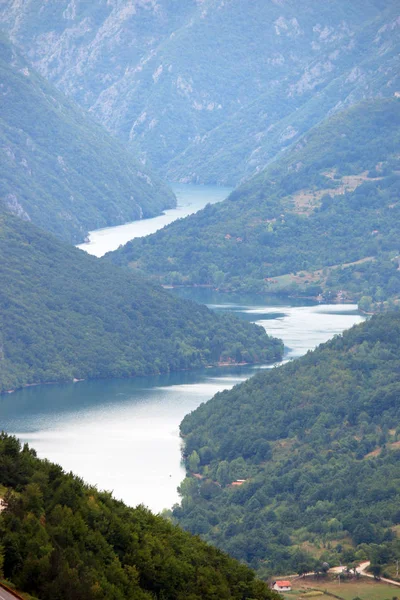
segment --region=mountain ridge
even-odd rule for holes
[[[400,311],[374,317],[360,325],[355,326],[300,358],[271,370],[263,371],[231,390],[222,392],[185,417],[181,424],[187,477],[180,486],[181,504],[174,507],[172,513],[179,524],[229,552],[253,567],[262,577],[278,572],[311,572],[323,563],[348,565],[361,560],[371,560],[375,565],[395,564],[398,541],[396,531],[400,516],[397,510],[400,486],[398,426],[399,420],[399,343]],[[198,475],[193,476],[193,464]]]
[[[87,115],[83,109],[64,96],[32,69],[2,33],[0,39],[0,68],[2,93],[0,123],[0,165],[2,173],[0,184],[0,199],[8,210],[71,242],[83,241],[89,230],[156,215],[166,208],[174,207],[176,200],[173,192],[144,166],[139,163],[123,146]]]
[[[282,343],[266,335],[263,328],[241,322],[229,316],[220,317],[201,305],[177,299],[160,287],[106,263],[60,241],[29,223],[9,214],[0,212],[0,270],[2,285],[0,292],[0,392],[26,385],[86,378],[127,377],[200,367],[225,361],[232,362],[274,361],[282,356]]]
[[[400,100],[395,98],[369,100],[334,115],[307,133],[278,159],[257,175],[232,192],[228,199],[217,205],[207,207],[195,215],[170,225],[145,239],[134,240],[105,258],[116,263],[138,269],[169,284],[182,285],[207,284],[226,291],[243,290],[272,293],[317,296],[324,293],[326,299],[331,299],[350,284],[348,296],[359,300],[363,295],[372,296],[374,301],[396,299],[399,293],[396,257],[398,253],[397,198],[400,174],[397,151],[400,119]],[[344,270],[349,263],[356,265],[372,257],[377,265],[389,261],[392,267],[384,267],[386,284],[371,286],[365,273],[357,282],[356,268],[352,280],[344,284],[351,271]],[[393,278],[393,289],[387,286]]]
[[[100,3],[89,11],[82,3],[64,0],[55,8],[40,5],[39,0],[29,0],[23,8],[14,0],[7,0],[0,12],[0,21],[24,53],[45,76],[91,111],[102,124],[138,152],[171,180],[199,183],[235,183],[264,167],[274,154],[328,115],[330,111],[374,95],[390,95],[400,87],[398,72],[399,30],[397,4],[391,0],[378,4],[374,1],[346,3],[342,1],[326,6],[314,0],[307,0],[300,12],[295,2],[257,2],[210,0],[199,2],[187,0],[178,4],[165,0],[134,2],[125,7],[114,0]],[[322,95],[316,104],[311,98],[316,95]],[[300,109],[304,112],[301,121],[297,113]]]

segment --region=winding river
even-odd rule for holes
[[[115,250],[120,246],[137,237],[143,237],[157,231],[175,220],[183,218],[200,210],[208,204],[213,204],[224,200],[233,189],[226,187],[175,184],[171,185],[177,199],[177,208],[167,210],[162,214],[154,218],[131,222],[120,226],[104,228],[89,232],[89,241],[83,244],[78,245],[78,247],[98,257],[102,256],[107,252]]]
[[[100,489],[113,490],[115,496],[132,505],[143,503],[156,512],[173,505],[179,498],[176,488],[185,475],[180,460],[181,443],[179,436],[179,424],[184,415],[212,397],[216,392],[229,388],[253,375],[258,367],[245,366],[214,368],[125,380],[117,379],[79,382],[70,384],[29,387],[12,394],[0,396],[1,427],[36,448],[38,455],[59,463],[64,469],[73,471]],[[205,303],[216,311],[232,311],[240,317],[263,325],[269,333],[283,339],[286,347],[284,361],[297,357],[363,319],[353,305],[310,305],[287,303],[255,296],[229,296],[199,289],[173,291],[179,294]],[[199,188],[195,186],[181,186],[179,201],[184,210],[193,210],[194,196],[199,204],[221,200],[221,188]],[[90,252],[99,255],[118,246],[115,230],[122,229],[118,227],[102,231],[101,235],[92,234]],[[147,232],[152,220],[138,222],[145,226]],[[200,196],[206,192],[207,197],[200,200]],[[185,203],[190,204],[192,208],[185,208]]]

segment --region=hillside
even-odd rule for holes
[[[374,19],[368,20],[358,27],[335,23],[335,18],[323,27],[318,23],[306,35],[307,26],[297,35],[293,30],[291,20],[279,18],[279,22],[288,26],[279,32],[287,38],[284,52],[276,40],[271,40],[271,50],[278,50],[267,61],[279,64],[279,79],[272,79],[266,91],[244,106],[240,105],[236,111],[219,125],[191,143],[184,151],[168,163],[167,172],[169,180],[180,180],[205,183],[236,184],[258,172],[318,123],[328,116],[367,98],[390,96],[400,90],[399,61],[400,45],[399,10],[396,3],[388,3],[388,8]],[[294,45],[297,59],[299,40],[304,44],[304,34],[314,53],[305,66],[291,64],[294,58],[286,44]],[[295,8],[296,16],[302,27],[310,15],[304,15]],[[339,8],[339,2],[329,6],[330,11]],[[357,8],[357,4],[352,3],[351,8]],[[342,17],[347,20],[350,15],[346,14]]]
[[[0,527],[2,564],[0,572],[20,589],[44,600],[76,600],[82,598],[93,600],[112,598],[116,600],[197,600],[247,600],[279,600],[280,596],[268,590],[266,584],[256,580],[252,571],[226,555],[151,513],[142,506],[132,509],[113,499],[111,494],[88,486],[80,479],[64,472],[59,466],[36,458],[36,453],[25,445],[22,449],[17,439],[0,434],[0,486],[7,488],[6,497],[7,509],[0,513]]]
[[[166,0],[133,0],[127,4],[112,0],[97,2],[88,8],[87,3],[64,0],[52,4],[31,0],[22,3],[16,0],[5,0],[0,7],[0,23],[41,74],[87,109],[110,131],[139,152],[171,180],[232,184],[264,167],[271,158],[332,112],[366,98],[391,95],[400,89],[398,3],[393,0],[322,3],[317,0],[305,0],[300,7],[296,1],[230,0],[183,0],[179,3]]]
[[[400,522],[399,504],[400,496],[400,403],[400,312],[375,317],[349,330],[301,358],[278,368],[263,371],[232,390],[220,393],[186,417],[181,424],[188,476],[181,485],[182,505],[174,507],[173,516],[183,527],[220,547],[258,570],[261,575],[310,571],[323,563],[351,565],[367,558],[380,567],[395,563],[399,546],[396,536]],[[195,466],[198,476],[191,477]]]
[[[70,381],[74,378],[122,377],[171,371],[216,364],[220,361],[253,362],[278,360],[282,353],[282,343],[267,336],[263,328],[241,322],[229,316],[218,316],[204,307],[191,302],[176,299],[158,287],[57,240],[28,223],[5,213],[0,215],[0,278],[2,283],[0,291],[0,392],[27,384],[55,381]]]
[[[71,242],[83,241],[89,230],[158,214],[165,208],[175,206],[175,198],[171,190],[137,161],[128,151],[97,124],[78,106],[64,96],[37,74],[1,34],[0,43],[1,111],[0,118],[0,199],[8,210]]]
[[[170,225],[152,236],[131,242],[108,257],[117,264],[128,264],[168,283],[179,284],[208,284],[221,289],[310,295],[325,294],[327,298],[346,291],[347,265],[368,260],[383,261],[390,264],[384,282],[356,275],[351,282],[346,296],[358,299],[365,294],[377,301],[399,298],[400,278],[395,260],[399,252],[399,206],[400,167],[398,151],[400,143],[400,102],[397,98],[364,102],[334,115],[308,133],[278,160],[233,192],[227,200],[217,205],[207,207],[195,215]]]

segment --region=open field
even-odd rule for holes
[[[334,598],[342,600],[352,600],[356,599],[365,600],[392,600],[397,597],[400,600],[400,589],[390,585],[363,578],[357,580],[339,583],[337,580],[331,580],[306,578],[301,580],[296,580],[292,583],[294,589],[290,592],[283,594],[284,600],[305,600],[308,598],[315,598],[319,600],[326,600]]]
[[[367,262],[375,261],[375,257],[366,257],[356,261],[339,265],[334,265],[314,271],[301,271],[295,274],[293,273],[268,278],[267,280],[270,290],[276,293],[285,288],[294,285],[304,288],[313,284],[324,286],[331,272],[338,269],[350,267]]]

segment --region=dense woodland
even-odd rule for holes
[[[175,205],[176,200],[172,191],[143,165],[121,144],[96,123],[80,108],[39,75],[21,56],[14,46],[0,33],[1,112],[0,117],[0,201],[12,212],[71,242],[83,241],[88,231],[158,214],[164,209]]]
[[[395,0],[303,1],[301,12],[296,1],[194,0],[121,3],[117,0],[89,2],[2,1],[0,23],[13,43],[0,32],[0,393],[30,384],[162,373],[222,363],[272,363],[282,358],[283,344],[265,333],[264,329],[169,294],[158,284],[199,285],[218,290],[315,297],[325,301],[355,300],[365,312],[383,312],[290,364],[262,371],[243,384],[219,394],[185,418],[181,425],[187,475],[179,489],[182,501],[161,518],[140,506],[134,510],[43,459],[16,439],[0,433],[0,495],[5,497],[6,509],[0,513],[0,577],[40,600],[155,599],[163,600],[278,599],[254,574],[319,572],[339,563],[354,568],[361,560],[371,560],[373,574],[396,575],[395,564],[400,558],[400,245],[400,144],[399,9]],[[151,163],[167,178],[186,182],[240,184],[228,198],[145,238],[134,240],[100,261],[66,244],[82,241],[89,230],[154,215],[176,203],[172,191],[151,171]]]
[[[282,342],[267,336],[263,328],[240,321],[230,315],[218,316],[205,307],[186,300],[180,300],[156,286],[59,241],[28,223],[4,212],[0,217],[0,391],[35,383],[99,377],[123,377],[180,370],[223,362],[265,362],[278,360],[282,354]]]
[[[387,262],[396,261],[378,294],[364,278],[355,278],[347,291],[355,297],[372,296],[374,300],[396,299],[399,295],[398,263],[400,166],[398,155],[400,123],[400,100],[393,99],[367,102],[335,115],[309,133],[286,154],[257,176],[233,192],[225,202],[207,207],[195,215],[183,219],[146,238],[133,240],[108,257],[117,264],[126,264],[175,285],[208,284],[224,290],[243,290],[316,296],[321,293],[333,293],[346,287],[343,273],[335,288],[333,278],[327,286],[329,272],[317,273],[324,269],[371,258]]]
[[[0,485],[6,488],[4,496],[8,508],[0,514],[0,574],[19,588],[43,600],[98,600],[102,599],[159,600],[258,600],[279,599],[278,595],[268,590],[265,584],[255,579],[254,572],[223,553],[140,506],[133,510],[112,498],[112,494],[88,486],[80,479],[63,471],[60,466],[36,458],[35,451],[25,445],[22,449],[18,439],[0,434]]]
[[[203,537],[255,568],[261,574],[300,572],[321,568],[321,562],[349,564],[369,558],[381,571],[389,570],[399,556],[400,546],[396,533],[400,520],[400,427],[400,312],[375,317],[349,330],[301,358],[284,366],[264,371],[230,391],[220,393],[185,418],[181,425],[188,475],[181,485],[182,504],[173,509],[173,518],[186,529]],[[237,480],[247,480],[242,485],[231,485]],[[193,477],[193,472],[200,474],[202,479]]]

